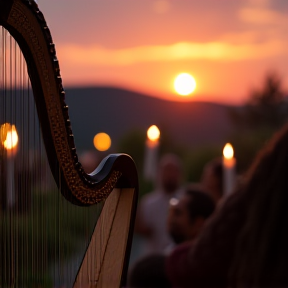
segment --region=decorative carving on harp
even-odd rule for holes
[[[137,199],[138,185],[137,171],[133,160],[127,154],[114,154],[107,156],[91,174],[87,174],[79,162],[74,143],[59,67],[53,42],[44,18],[37,5],[33,0],[0,0],[0,126],[0,168],[1,172],[0,195],[0,287],[119,287],[124,284],[127,271]],[[48,160],[50,170],[46,170],[45,156]],[[53,183],[43,181],[51,176]]]

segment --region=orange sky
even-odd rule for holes
[[[62,74],[64,87],[82,85],[109,85],[122,87],[159,97],[176,100],[192,100],[222,102],[236,104],[243,103],[251,90],[261,86],[265,76],[269,71],[275,71],[281,77],[284,89],[288,90],[288,15],[288,0],[205,0],[201,1],[191,0],[51,0],[38,0],[39,6],[45,16],[54,40]],[[173,79],[181,72],[191,73],[196,79],[197,87],[191,98],[184,98],[176,95],[173,88]]]

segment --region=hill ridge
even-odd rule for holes
[[[76,147],[83,149],[89,149],[93,148],[92,140],[95,134],[102,131],[108,133],[111,137],[113,142],[117,143],[124,135],[132,130],[139,129],[146,131],[150,125],[155,124],[162,128],[181,144],[188,145],[206,145],[210,143],[220,144],[225,143],[232,129],[227,112],[229,105],[209,102],[189,101],[170,101],[128,90],[112,87],[101,86],[99,87],[92,87],[66,88],[66,102],[69,107],[69,113],[75,138]]]

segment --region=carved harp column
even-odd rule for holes
[[[24,56],[27,66],[35,103],[47,156],[53,177],[62,194],[67,201],[79,206],[88,206],[106,201],[92,235],[84,257],[78,271],[74,277],[74,287],[120,287],[125,281],[125,276],[127,271],[137,199],[138,182],[137,173],[134,162],[127,154],[112,154],[105,158],[94,172],[86,175],[82,166],[78,161],[78,157],[76,151],[68,113],[68,108],[65,102],[65,95],[60,74],[59,65],[51,35],[44,18],[37,5],[33,0],[0,0],[0,25],[11,34],[18,44]],[[10,264],[5,268],[11,279],[7,281],[8,285],[15,285],[19,273],[13,264],[14,259],[7,259]],[[17,272],[7,271],[11,268]],[[11,251],[11,258],[15,256]],[[5,252],[8,258],[10,254]],[[6,236],[2,234],[2,238]]]

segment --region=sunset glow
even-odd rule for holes
[[[196,82],[193,76],[187,73],[181,73],[175,78],[174,85],[175,90],[179,95],[186,96],[190,94],[195,91],[196,86]]]
[[[52,6],[49,1],[38,0],[39,7],[47,19],[55,43],[63,80],[64,86],[113,86],[135,91],[154,97],[176,101],[205,101],[232,104],[244,104],[250,91],[257,87],[270,70],[278,72],[284,90],[288,90],[287,55],[288,38],[286,36],[288,1],[260,0],[226,1],[219,3],[215,0],[197,1],[160,0],[150,1],[140,1],[120,0],[102,1],[70,0],[71,9],[67,9],[60,1],[54,1]],[[175,92],[171,84],[178,71],[191,71],[196,78],[197,86],[192,97],[175,97]],[[80,21],[75,22],[75,10]],[[92,33],[87,27],[93,27]],[[205,19],[210,19],[211,26]],[[191,34],[191,26],[195,28]],[[89,7],[88,11],[83,7]]]

